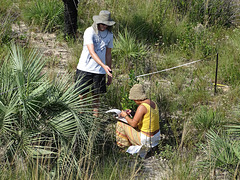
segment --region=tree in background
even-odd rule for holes
[[[77,0],[63,0],[64,4],[64,13],[65,29],[65,35],[67,35],[74,38],[76,37],[77,25],[77,17],[78,13],[77,8],[78,10],[78,5],[79,1]]]

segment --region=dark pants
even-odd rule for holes
[[[106,93],[106,78],[105,74],[99,74],[82,71],[77,69],[76,74],[75,81],[76,83],[75,88],[77,88],[82,96],[84,94],[88,92],[90,91],[88,90],[92,90],[93,94],[99,94]]]

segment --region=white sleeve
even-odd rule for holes
[[[94,32],[91,28],[87,28],[84,33],[83,39],[84,37],[84,41],[83,45],[93,44],[93,40]]]

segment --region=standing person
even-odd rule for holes
[[[76,86],[80,91],[80,95],[81,99],[84,98],[83,95],[90,90],[85,88],[91,86],[91,90],[92,90],[95,97],[94,107],[93,111],[95,112],[94,116],[98,116],[99,106],[99,94],[106,93],[106,73],[108,77],[107,85],[110,85],[112,81],[112,72],[111,67],[112,61],[111,50],[113,47],[113,35],[111,31],[112,27],[115,23],[111,18],[111,14],[108,10],[103,10],[97,15],[93,16],[93,20],[94,22],[92,26],[87,28],[84,33],[83,39],[84,39],[83,45],[83,49],[77,66],[76,77],[76,81],[80,79],[79,83],[76,84]]]
[[[128,147],[127,152],[132,154],[139,153],[141,157],[145,157],[148,151],[159,144],[160,137],[159,114],[158,108],[156,103],[150,99],[148,99],[142,85],[140,84],[135,84],[130,90],[129,99],[134,100],[138,107],[134,116],[135,117],[131,117],[131,110],[125,110],[120,113],[121,117],[123,117],[127,120],[128,124],[124,123],[120,121],[117,122],[116,131],[116,137],[117,145],[121,148]]]

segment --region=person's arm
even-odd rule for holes
[[[108,71],[111,71],[111,68],[107,65],[104,64],[99,57],[95,52],[94,49],[94,45],[92,44],[88,44],[87,47],[89,51],[91,57],[102,67],[103,67],[108,76],[112,77],[112,74]]]
[[[146,107],[142,106],[144,105],[139,105],[135,114],[133,118],[130,118],[128,114],[124,111],[122,111],[120,115],[126,119],[129,125],[133,127],[137,127],[138,123],[142,120],[144,115],[148,112],[147,111]]]
[[[106,48],[106,64],[109,68],[110,67],[111,70],[112,61],[111,48]],[[112,82],[112,76],[108,75],[108,80],[107,85],[110,85]]]

